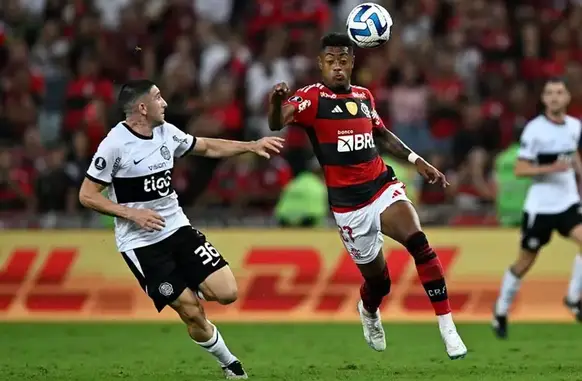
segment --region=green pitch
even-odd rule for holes
[[[510,340],[503,342],[496,340],[486,325],[459,325],[459,329],[469,349],[468,357],[463,360],[450,361],[446,356],[436,325],[385,324],[389,348],[386,352],[377,353],[367,347],[363,339],[360,326],[331,324],[311,325],[220,324],[220,329],[231,349],[243,361],[251,380],[288,381],[383,380],[513,380],[582,380],[582,327],[573,323],[561,325],[511,325]],[[155,381],[209,381],[222,379],[219,367],[207,353],[188,340],[184,326],[177,324],[0,324],[0,381],[40,380],[45,381],[112,381],[116,380]]]

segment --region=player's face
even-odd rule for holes
[[[163,98],[159,89],[157,86],[153,86],[148,95],[147,113],[147,117],[154,125],[159,124],[163,124],[165,121],[165,110],[167,106],[166,102]]]
[[[570,95],[564,83],[558,82],[550,82],[545,85],[542,95],[542,101],[548,112],[553,113],[559,113],[564,112],[570,100]]]
[[[354,56],[348,47],[326,47],[321,53],[318,58],[319,64],[325,84],[333,89],[334,88],[345,88],[349,86],[352,71],[354,63]]]

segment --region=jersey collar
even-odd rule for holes
[[[352,86],[350,85],[347,89],[343,89],[335,90],[322,83],[324,87],[325,87],[330,91],[333,93],[338,94],[350,94],[352,91]]]
[[[130,127],[126,122],[122,122],[122,125],[132,134],[136,137],[143,140],[152,140],[153,138],[153,134],[150,136],[146,136],[139,133],[130,128]]]

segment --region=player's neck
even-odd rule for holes
[[[145,120],[141,118],[137,118],[128,116],[125,121],[125,122],[129,127],[131,129],[138,134],[144,136],[149,137],[153,135],[153,129],[151,125]]]
[[[564,124],[565,122],[565,113],[563,112],[552,113],[550,112],[546,112],[545,115],[546,118],[550,121],[556,124]]]
[[[325,87],[329,88],[328,89],[334,93],[341,94],[346,94],[351,92],[351,84],[348,83],[348,84],[341,86],[333,86],[328,84],[324,81],[323,83]]]

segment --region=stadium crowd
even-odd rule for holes
[[[116,90],[128,78],[147,77],[156,80],[169,104],[167,120],[195,135],[249,140],[269,133],[266,118],[268,92],[275,83],[285,80],[292,89],[318,81],[316,61],[319,35],[331,29],[342,29],[347,15],[357,0],[5,0],[0,3],[0,211],[8,222],[18,216],[58,213],[77,216],[81,210],[76,193],[95,148],[113,124],[122,117],[115,106]],[[453,185],[444,191],[412,178],[407,186],[422,209],[430,210],[431,205],[454,205],[454,209],[490,211],[497,197],[495,162],[497,155],[512,145],[523,124],[538,111],[539,86],[547,76],[566,76],[572,94],[571,115],[582,117],[582,1],[561,0],[379,0],[392,14],[395,22],[392,41],[382,48],[356,51],[355,83],[372,89],[378,110],[386,123],[404,141],[447,173]],[[287,148],[283,155],[267,162],[246,155],[226,161],[192,157],[179,161],[172,180],[184,206],[197,210],[223,210],[229,215],[270,214],[285,186],[303,171],[317,171],[307,138],[301,130],[284,130]]]

